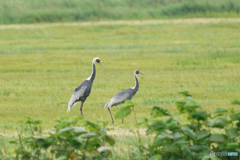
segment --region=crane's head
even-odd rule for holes
[[[133,73],[138,74],[140,74],[145,75],[143,73],[138,70],[134,70],[136,71]]]
[[[97,57],[93,59],[93,60],[94,65],[96,61],[98,63],[101,64],[104,68],[104,65],[100,62],[100,58]]]

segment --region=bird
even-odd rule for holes
[[[105,66],[101,63],[100,58],[97,57],[93,59],[92,64],[92,73],[90,77],[89,77],[85,80],[78,86],[75,88],[73,92],[70,100],[68,104],[67,114],[69,112],[72,106],[76,104],[76,102],[81,101],[81,105],[80,110],[81,112],[81,116],[84,117],[83,112],[83,105],[85,101],[89,95],[91,91],[92,86],[96,73],[95,62],[99,63],[100,64],[104,67]]]
[[[105,108],[106,110],[107,108],[109,112],[112,120],[112,123],[114,123],[114,122],[110,109],[111,107],[116,106],[120,104],[125,102],[127,100],[131,100],[134,95],[135,95],[139,88],[139,84],[137,76],[137,74],[141,74],[145,75],[143,73],[138,70],[136,70],[134,71],[134,75],[136,82],[135,87],[129,88],[120,92],[119,92],[116,94],[106,103]],[[122,122],[123,124],[123,120],[122,118]]]

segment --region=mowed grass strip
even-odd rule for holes
[[[240,40],[239,33],[239,22],[222,22],[216,23],[170,23],[137,25],[133,26],[125,25],[76,26],[51,26],[43,28],[39,27],[22,29],[7,28],[0,30],[0,102],[0,127],[1,133],[14,133],[26,115],[33,118],[42,117],[44,121],[44,129],[50,129],[55,123],[55,119],[61,115],[80,116],[80,103],[76,104],[67,115],[67,105],[75,88],[84,80],[89,77],[92,71],[92,61],[93,57],[99,57],[105,68],[96,63],[97,74],[92,87],[92,91],[84,105],[83,111],[86,118],[94,121],[99,120],[108,121],[111,125],[111,119],[108,111],[104,109],[105,103],[116,93],[135,85],[135,80],[133,74],[134,70],[138,69],[146,75],[138,75],[140,86],[139,90],[132,100],[135,104],[135,109],[138,117],[150,117],[149,112],[154,105],[160,105],[172,112],[176,111],[174,101],[181,97],[174,93],[182,89],[188,89],[195,99],[199,101],[203,109],[212,112],[218,107],[238,108],[230,104],[233,99],[240,97],[240,65],[239,46]],[[129,128],[134,126],[134,118],[130,116],[124,120],[124,127]],[[120,126],[121,120],[116,120],[114,126]],[[112,107],[112,114],[116,113],[118,107]]]

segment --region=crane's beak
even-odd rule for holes
[[[104,67],[104,66],[100,61],[99,63]]]
[[[145,74],[139,71],[139,75],[140,74],[144,75]]]

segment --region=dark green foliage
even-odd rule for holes
[[[215,157],[211,157],[209,152],[240,152],[240,111],[231,109],[230,114],[226,108],[218,108],[211,114],[201,110],[199,104],[193,100],[187,91],[181,91],[177,93],[186,96],[182,99],[176,101],[178,112],[177,116],[171,114],[165,109],[155,105],[151,110],[152,118],[148,119],[144,117],[137,120],[134,109],[134,105],[131,101],[127,101],[119,107],[121,109],[114,115],[118,119],[124,118],[133,112],[136,123],[138,141],[136,142],[129,139],[124,140],[130,148],[128,156],[123,158],[130,159],[166,159],[175,160],[182,159],[191,160],[218,159]],[[115,145],[115,140],[111,136],[107,135],[106,123],[101,124],[78,118],[59,117],[57,125],[49,132],[43,134],[41,127],[41,119],[32,119],[27,116],[27,120],[19,131],[19,140],[9,141],[20,146],[15,150],[15,159],[55,159],[59,160],[64,159],[119,159],[123,157],[118,157],[115,151],[110,147]],[[146,126],[146,134],[145,136],[152,139],[145,145],[139,133],[139,125]],[[178,119],[186,116],[186,120],[182,124]],[[0,153],[0,159],[10,159],[14,157],[10,157],[3,158],[3,153]],[[223,156],[221,159],[229,159]]]
[[[240,99],[236,99],[232,101],[232,104],[236,104],[240,105]]]
[[[159,155],[157,159],[170,159],[174,160],[183,159],[191,160],[210,159],[217,159],[209,156],[211,151],[218,152],[240,152],[240,147],[239,136],[240,130],[239,126],[240,118],[239,120],[240,111],[231,109],[231,113],[229,116],[229,111],[225,108],[219,108],[211,114],[200,109],[200,105],[194,100],[191,97],[187,90],[184,90],[177,92],[186,97],[176,101],[177,108],[179,112],[176,114],[171,115],[167,110],[161,107],[154,106],[151,111],[152,119],[142,118],[138,120],[138,124],[145,124],[147,128],[146,135],[153,134],[155,139],[147,145],[141,145],[141,141],[137,144],[133,144],[133,147],[138,148],[131,155],[141,155],[142,159],[155,159],[155,155]],[[180,123],[178,119],[179,116],[186,117],[185,123]],[[162,120],[165,116],[169,116],[166,120]],[[227,157],[220,157],[223,159],[227,159]],[[219,129],[221,130],[214,130]]]
[[[27,116],[27,120],[19,131],[19,139],[10,142],[19,144],[19,148],[15,150],[17,159],[75,159],[101,159],[107,157],[111,155],[111,148],[104,146],[108,144],[108,145],[112,146],[115,144],[115,140],[110,136],[105,133],[107,129],[105,124],[101,125],[102,124],[92,122],[75,117],[71,118],[65,117],[60,117],[57,123],[52,130],[46,133],[43,133],[41,127],[41,119],[32,119]]]
[[[118,106],[119,107],[120,107],[119,111],[115,113],[115,118],[118,119],[122,119],[127,116],[131,113],[131,108],[135,106],[134,105],[131,101],[126,100],[128,101],[123,102],[125,103]]]
[[[106,0],[102,1],[94,0],[70,0],[43,0],[39,1],[35,0],[26,0],[16,1],[2,0],[0,3],[0,24],[23,23],[54,22],[86,21],[93,20],[99,20],[142,19],[148,19],[172,17],[238,17],[240,9],[240,2],[237,0],[175,0],[168,1],[164,0],[114,0]]]

